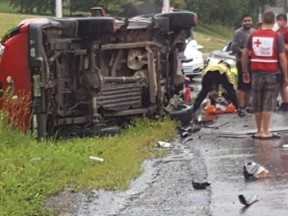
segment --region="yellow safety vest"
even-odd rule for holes
[[[204,70],[202,74],[202,76],[204,76],[209,72],[214,72],[219,71],[220,74],[224,74],[227,76],[229,83],[231,83],[232,84],[234,89],[237,90],[238,78],[238,74],[236,66],[231,68],[224,63],[220,62],[222,63],[213,64],[213,63],[208,64],[206,68]],[[223,86],[219,86],[217,91],[219,96],[220,96],[226,91],[221,87]],[[217,93],[213,89],[210,93],[211,95]]]

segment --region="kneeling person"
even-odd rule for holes
[[[211,91],[219,88],[220,84],[225,91],[226,91],[226,95],[227,99],[231,101],[237,109],[238,106],[236,94],[236,92],[233,86],[234,81],[233,80],[233,76],[231,76],[231,68],[229,64],[223,61],[221,61],[217,63],[210,63],[205,69],[202,76],[202,83],[201,90],[198,94],[195,100],[192,111],[194,113],[198,110],[202,103],[209,93]]]

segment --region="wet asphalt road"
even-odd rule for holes
[[[173,147],[165,157],[144,162],[143,167],[143,174],[132,183],[128,190],[122,191],[94,191],[83,198],[80,203],[80,208],[72,215],[83,216],[100,216],[104,215],[125,216],[195,216],[201,215],[222,216],[246,215],[251,216],[288,216],[288,150],[282,148],[282,144],[288,144],[288,134],[281,134],[281,140],[254,140],[249,136],[242,138],[223,138],[216,136],[221,133],[251,131],[254,127],[253,116],[240,118],[235,114],[220,115],[214,120],[214,125],[226,124],[218,129],[203,128],[198,132],[185,139],[178,137],[173,141]],[[268,178],[251,181],[245,181],[243,175],[243,164],[249,161],[254,161],[266,167],[270,172]],[[288,126],[288,113],[274,113],[272,117],[271,128],[277,128],[281,126]],[[247,198],[256,195],[259,201],[246,209],[238,200],[238,194],[242,194]],[[212,185],[205,190],[194,190],[191,181],[208,181]],[[189,137],[194,140],[187,141]]]
[[[122,216],[127,215],[136,216],[197,215],[230,216],[237,215],[286,216],[288,212],[288,151],[279,146],[288,143],[288,136],[281,134],[282,138],[278,140],[254,140],[248,136],[244,138],[221,138],[216,135],[223,132],[243,132],[253,129],[253,119],[249,117],[240,118],[235,114],[220,115],[215,121],[215,125],[230,122],[219,129],[202,128],[199,132],[192,134],[193,140],[186,142],[177,137],[173,142],[174,146],[166,157],[149,161],[143,164],[144,173],[133,182],[128,190],[111,192],[95,191],[83,200],[81,207],[76,215],[94,215],[117,215]],[[243,164],[248,161],[255,161],[266,167],[270,172],[268,178],[252,181],[245,181],[243,175]],[[274,113],[271,127],[285,126],[288,121],[288,115],[284,113]],[[259,201],[248,208],[244,207],[238,200],[239,193],[248,198],[253,195],[257,195]],[[207,190],[194,190],[191,184],[192,180],[199,181],[207,180],[212,184]]]

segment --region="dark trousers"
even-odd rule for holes
[[[227,76],[224,74],[221,75],[218,71],[214,71],[212,72],[207,72],[207,74],[203,76],[202,83],[202,87],[195,100],[192,111],[195,112],[201,105],[203,101],[207,96],[210,91],[212,90],[213,86],[218,86],[221,84],[224,89],[226,90],[227,94],[227,99],[228,99],[234,104],[236,108],[238,108],[238,104],[237,99],[236,92],[233,87],[233,86],[228,80]]]

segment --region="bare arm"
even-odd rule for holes
[[[237,34],[234,34],[233,41],[232,40],[232,45],[231,50],[232,48],[233,53],[241,53],[242,51],[241,47],[240,46],[240,42],[239,38]]]
[[[286,56],[284,52],[280,53],[279,54],[279,58],[281,69],[283,76],[284,80],[287,80],[287,60]]]
[[[242,54],[242,60],[241,58],[242,64],[242,69],[243,73],[248,73],[248,63],[249,49],[245,48],[244,47]]]

